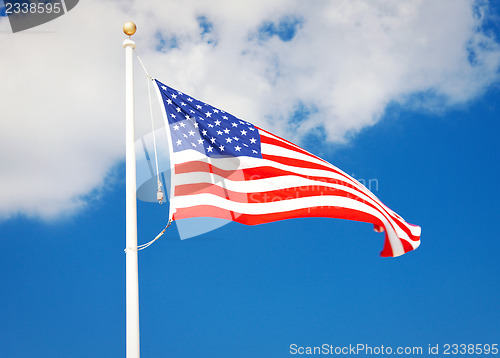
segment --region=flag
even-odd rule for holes
[[[385,241],[381,256],[395,257],[417,248],[420,243],[420,227],[409,224],[400,216],[386,206],[369,190],[356,180],[331,164],[296,145],[265,130],[155,80],[162,107],[165,124],[171,140],[170,145],[172,170],[170,202],[172,220],[197,217],[212,217],[225,219],[249,225],[253,225],[294,218],[313,217],[338,218],[372,223],[377,232],[385,231]]]

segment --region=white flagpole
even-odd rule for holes
[[[124,40],[123,45],[126,55],[126,358],[140,358],[139,323],[139,308],[138,275],[137,232],[137,213],[136,190],[136,173],[135,140],[133,74],[133,51],[136,43],[129,38],[136,32],[136,25],[132,22],[126,22],[123,27],[124,33],[130,37]]]

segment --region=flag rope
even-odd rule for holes
[[[162,204],[163,198],[162,183],[160,177],[158,162],[157,148],[153,114],[151,92],[151,81],[154,81],[154,77],[150,76],[143,62],[139,56],[134,48],[133,50],[145,73],[147,81],[148,87],[149,107],[153,138],[154,155],[155,159],[156,172],[158,189],[158,193],[157,198],[160,204]],[[139,245],[135,248],[131,248],[127,247],[124,251],[127,252],[127,250],[138,251],[145,249],[150,246],[162,236],[163,236],[168,227],[170,226],[173,220],[170,218],[167,224],[163,230],[152,240],[144,244]]]
[[[129,250],[136,251],[136,252],[145,249],[150,246],[162,236],[163,236],[167,228],[171,225],[172,221],[170,219],[166,226],[154,239],[147,243],[139,245],[135,248],[127,248],[123,250],[126,252]]]
[[[153,80],[153,77],[149,75],[149,74],[144,65],[144,64],[141,59],[137,53],[137,52],[134,47],[134,49],[133,50],[143,69],[146,75],[146,77],[151,78],[149,79]]]
[[[166,226],[154,239],[149,242],[145,244],[140,245],[137,247],[137,251],[139,251],[145,249],[151,245],[161,237],[165,232],[167,228],[171,225],[172,221],[173,220],[169,220]]]
[[[133,50],[135,54],[145,73],[147,81],[148,86],[148,90],[149,106],[151,123],[152,127],[153,141],[154,153],[156,169],[157,183],[157,199],[160,204],[164,203],[163,202],[164,194],[162,188],[162,183],[160,179],[160,175],[158,167],[158,160],[156,140],[153,115],[151,93],[151,86],[150,81],[153,81],[155,79],[151,76],[150,76],[143,62],[139,56],[134,48]]]
[[[149,102],[150,116],[151,121],[153,136],[153,142],[155,162],[156,167],[157,185],[157,199],[160,204],[162,204],[163,200],[163,196],[162,185],[160,178],[158,163],[157,147],[153,116],[152,104],[150,79],[148,78],[147,77],[148,89]]]

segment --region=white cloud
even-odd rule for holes
[[[0,120],[0,217],[6,218],[19,213],[50,218],[73,212],[86,204],[85,195],[105,184],[106,175],[115,164],[123,159],[124,147],[124,58],[121,25],[131,18],[139,25],[135,38],[138,51],[151,73],[164,82],[256,124],[298,141],[309,133],[322,133],[326,141],[342,141],[363,128],[375,124],[391,101],[415,107],[414,94],[427,94],[417,104],[422,107],[439,104],[441,108],[468,101],[478,96],[492,83],[499,80],[500,46],[481,29],[486,2],[473,4],[467,0],[417,1],[384,0],[376,1],[326,1],[258,0],[243,2],[223,0],[161,1],[146,0],[129,2],[85,0],[68,14],[32,30],[9,35],[7,19],[0,17],[1,63],[0,98],[2,110]],[[149,131],[144,78],[136,66],[138,134]],[[202,34],[199,23],[202,18],[211,25],[209,32]],[[293,116],[298,109],[307,116]]]

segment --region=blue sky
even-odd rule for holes
[[[162,239],[140,254],[140,295],[142,356],[287,357],[289,344],[310,345],[355,343],[422,346],[460,342],[497,343],[499,330],[499,244],[495,226],[499,219],[496,201],[500,196],[494,180],[500,175],[496,163],[499,152],[497,142],[500,90],[491,91],[468,107],[442,116],[417,114],[401,110],[390,113],[381,123],[359,135],[350,147],[339,150],[326,158],[361,178],[377,178],[379,185],[378,196],[408,220],[422,226],[422,246],[415,251],[396,259],[384,259],[377,256],[384,240],[368,224],[328,219],[293,220],[253,227],[231,224],[198,238],[180,241],[172,229]],[[1,281],[4,288],[2,296],[2,356],[9,357],[108,357],[124,355],[124,183],[122,179],[106,191],[98,202],[74,218],[49,224],[20,218],[2,224]],[[139,241],[144,242],[153,237],[163,226],[166,209],[155,204],[139,203]]]
[[[499,241],[496,226],[500,219],[498,207],[499,149],[500,88],[498,81],[468,83],[478,91],[455,94],[447,83],[429,86],[429,92],[402,90],[385,101],[380,114],[372,99],[360,98],[360,104],[379,116],[359,117],[357,126],[349,127],[340,119],[350,108],[331,114],[331,121],[340,118],[335,128],[347,128],[343,138],[331,136],[327,122],[297,137],[304,147],[359,179],[372,180],[372,189],[382,201],[410,222],[422,226],[422,245],[415,251],[394,259],[378,257],[383,245],[383,234],[375,233],[370,224],[321,218],[290,220],[252,227],[232,223],[196,238],[180,240],[175,228],[139,255],[141,347],[142,357],[290,357],[289,345],[300,346],[366,344],[373,346],[415,346],[427,349],[428,345],[462,343],[500,344]],[[76,210],[47,200],[46,205],[56,208],[48,214],[35,204],[24,206],[12,201],[20,209],[4,217],[0,224],[0,284],[0,357],[123,357],[125,353],[125,189],[122,141],[110,137],[116,126],[102,136],[117,143],[116,155],[95,136],[82,127],[82,135],[102,157],[111,156],[95,168],[97,183],[79,181],[76,169],[62,170],[50,179],[61,187],[75,181],[85,190],[69,191],[65,200],[83,202]],[[164,226],[168,207],[138,202],[139,243],[150,241]],[[217,51],[226,42],[213,19],[213,34],[207,22],[211,13],[205,14],[202,38],[212,50],[205,56],[225,61]],[[224,91],[194,86],[192,90],[179,88],[202,99],[213,96],[219,107],[224,107]],[[259,22],[263,41],[275,30],[282,42],[295,42],[272,20]],[[166,58],[153,56],[158,46],[152,42],[143,59],[154,65]],[[306,31],[311,14],[304,15],[304,22],[291,22],[290,31]],[[67,128],[61,123],[58,129],[42,132],[56,141]],[[32,178],[45,175],[35,162],[29,162]],[[54,26],[56,32],[71,25],[61,17]],[[498,31],[498,22],[485,22],[485,32]],[[175,44],[183,51],[186,39],[180,30]],[[10,184],[11,191],[23,199],[22,185]],[[271,49],[259,44],[254,53],[264,56]],[[33,34],[30,42],[43,36],[50,42],[56,35]],[[172,85],[188,86],[178,77],[172,75]],[[36,191],[53,190],[42,181]],[[313,102],[321,116],[324,101]],[[116,61],[124,61],[118,41]],[[305,110],[301,123],[312,123]],[[84,167],[86,158],[72,151]],[[414,73],[422,79],[432,70]],[[116,123],[123,125],[121,106]],[[464,83],[450,81],[458,91]],[[159,80],[169,82],[166,74],[160,73]],[[147,122],[147,115],[139,114],[137,119]],[[115,64],[122,75],[123,62]],[[10,168],[5,160],[5,178]],[[109,111],[102,106],[101,117]],[[274,128],[284,133],[280,123]],[[447,65],[437,73],[447,72]],[[293,130],[307,130],[307,125]]]

